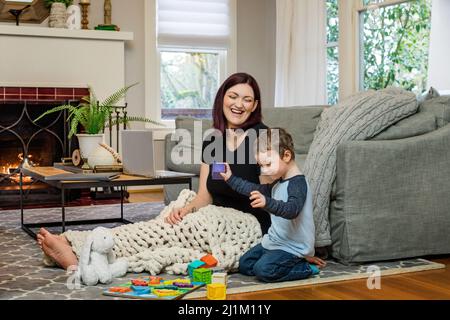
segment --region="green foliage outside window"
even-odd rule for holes
[[[390,86],[399,86],[416,93],[420,93],[426,90],[429,45],[431,22],[431,0],[414,0],[367,11],[361,13],[362,28],[361,28],[363,63],[361,67],[363,87],[365,89],[381,89]],[[377,0],[364,0],[364,4],[370,4],[383,1]]]

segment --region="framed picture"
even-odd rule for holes
[[[0,0],[0,21],[5,22],[9,21],[12,22],[16,21],[16,18],[13,12],[9,11],[12,10],[20,10],[28,6],[30,6],[24,10],[20,14],[19,21],[27,23],[34,23],[39,24],[43,22],[49,15],[50,9],[46,7],[44,0]],[[18,12],[16,11],[16,15]]]

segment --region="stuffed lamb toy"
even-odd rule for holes
[[[79,275],[83,283],[89,286],[95,285],[99,282],[105,284],[112,282],[114,278],[123,276],[127,273],[128,263],[125,258],[118,259],[116,260],[113,252],[114,240],[112,235],[108,228],[96,227],[87,238],[82,251],[79,262]]]

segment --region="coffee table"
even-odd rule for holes
[[[66,226],[85,225],[108,223],[122,223],[127,224],[132,222],[128,220],[124,219],[123,196],[125,187],[134,186],[155,185],[178,184],[188,184],[190,189],[192,189],[192,175],[169,177],[159,177],[151,178],[122,174],[114,180],[108,181],[74,181],[52,180],[46,180],[46,177],[61,174],[70,174],[70,172],[53,167],[32,167],[30,168],[21,168],[20,173],[20,199],[21,221],[21,228],[32,237],[36,239],[37,235],[31,228],[50,227],[61,227],[62,232],[66,232]],[[121,196],[120,217],[107,219],[94,219],[88,220],[66,221],[65,206],[65,194],[67,190],[76,189],[95,188],[98,187],[120,187]],[[24,174],[34,180],[42,182],[61,190],[61,210],[62,216],[61,221],[33,223],[24,223],[23,195],[24,197],[23,179]]]

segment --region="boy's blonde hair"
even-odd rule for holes
[[[295,160],[295,154],[294,143],[291,135],[285,129],[278,127],[269,128],[261,132],[255,144],[256,149],[256,153],[262,152],[266,152],[270,150],[274,150],[278,152],[281,158],[283,157],[285,152],[289,151],[291,155],[291,160]]]

